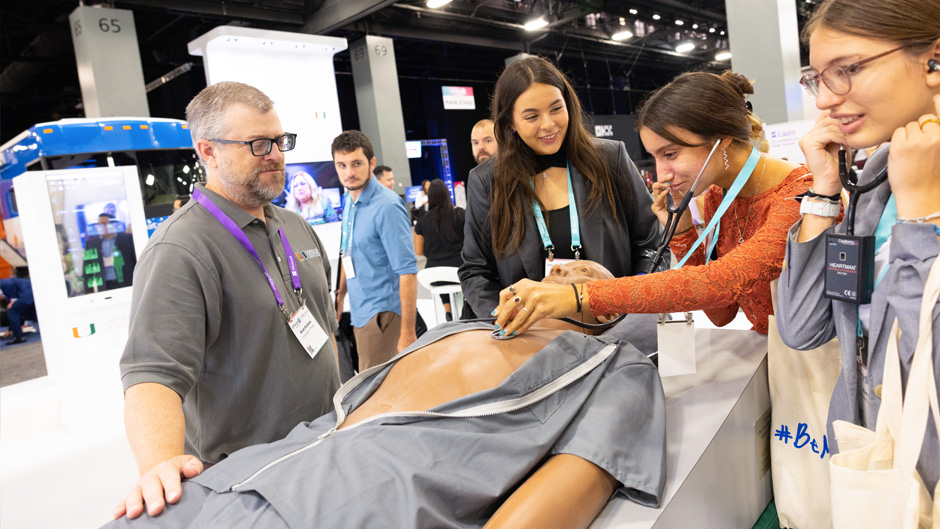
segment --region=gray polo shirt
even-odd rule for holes
[[[120,364],[123,388],[146,382],[161,383],[181,395],[186,422],[186,452],[213,463],[242,447],[283,438],[297,423],[314,419],[331,410],[331,397],[340,385],[332,340],[328,340],[312,360],[293,334],[256,259],[201,205],[192,200],[160,227],[149,240],[135,271],[129,337]],[[297,260],[306,305],[328,335],[337,327],[330,289],[330,268],[326,252],[313,230],[298,214],[273,206],[264,206],[266,224],[217,194],[200,185],[199,189],[237,224],[249,238],[280,293],[289,314],[301,306],[291,284],[286,255],[277,230],[283,228]]]

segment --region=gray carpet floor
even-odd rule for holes
[[[29,341],[11,346],[4,343],[10,340],[3,340],[0,344],[0,387],[6,386],[44,376],[47,374],[40,334],[38,332],[25,334]]]

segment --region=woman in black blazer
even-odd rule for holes
[[[463,262],[459,273],[464,294],[477,315],[489,314],[498,304],[500,290],[523,278],[541,280],[552,266],[573,259],[589,259],[602,264],[618,277],[646,272],[661,236],[662,226],[651,210],[652,198],[622,142],[593,138],[583,126],[580,102],[563,73],[545,59],[530,57],[511,63],[498,79],[492,109],[499,152],[471,171],[469,176]]]

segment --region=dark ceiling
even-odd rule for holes
[[[441,8],[428,8],[426,0],[119,0],[104,2],[89,1],[84,4],[133,10],[145,80],[149,83],[188,63],[192,68],[163,85],[151,87],[149,100],[153,116],[180,117],[186,102],[206,84],[201,58],[188,55],[186,43],[222,24],[345,37],[351,43],[367,34],[393,37],[400,78],[454,80],[483,83],[494,83],[507,57],[523,51],[552,58],[572,77],[576,87],[635,92],[635,100],[683,71],[702,69],[720,71],[728,65],[715,60],[715,53],[728,47],[724,0],[638,0],[616,1],[592,0],[455,0]],[[84,116],[67,16],[78,6],[77,0],[34,0],[30,2],[3,1],[0,16],[0,144],[37,122]],[[352,75],[348,51],[335,56],[337,76]],[[543,15],[549,25],[531,33],[522,27],[526,21]],[[678,42],[695,42],[695,50],[681,55],[674,50]],[[634,36],[616,43],[610,36],[626,28]],[[804,16],[808,0],[796,0]]]

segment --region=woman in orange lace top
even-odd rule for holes
[[[654,274],[589,282],[583,290],[566,285],[545,285],[523,280],[502,291],[496,325],[506,333],[522,332],[540,318],[574,316],[580,307],[596,315],[620,313],[652,313],[703,310],[716,326],[727,325],[741,308],[759,333],[767,334],[768,315],[773,313],[769,283],[780,275],[788,230],[800,217],[797,196],[809,190],[812,180],[807,168],[760,154],[752,146],[752,139],[760,136],[762,126],[745,101],[746,94],[753,94],[753,84],[742,75],[727,70],[721,75],[699,72],[683,74],[651,95],[638,111],[637,127],[644,146],[656,161],[658,182],[653,184],[653,210],[663,224],[667,223],[666,196],[671,193],[676,204],[680,202],[702,168],[716,141],[720,142],[693,193],[705,193],[705,222],[711,221],[724,197],[739,176],[745,183],[722,216],[712,260],[706,260],[707,241],[697,246],[681,268]],[[699,237],[688,211],[684,212],[670,246],[677,259],[684,258]]]

